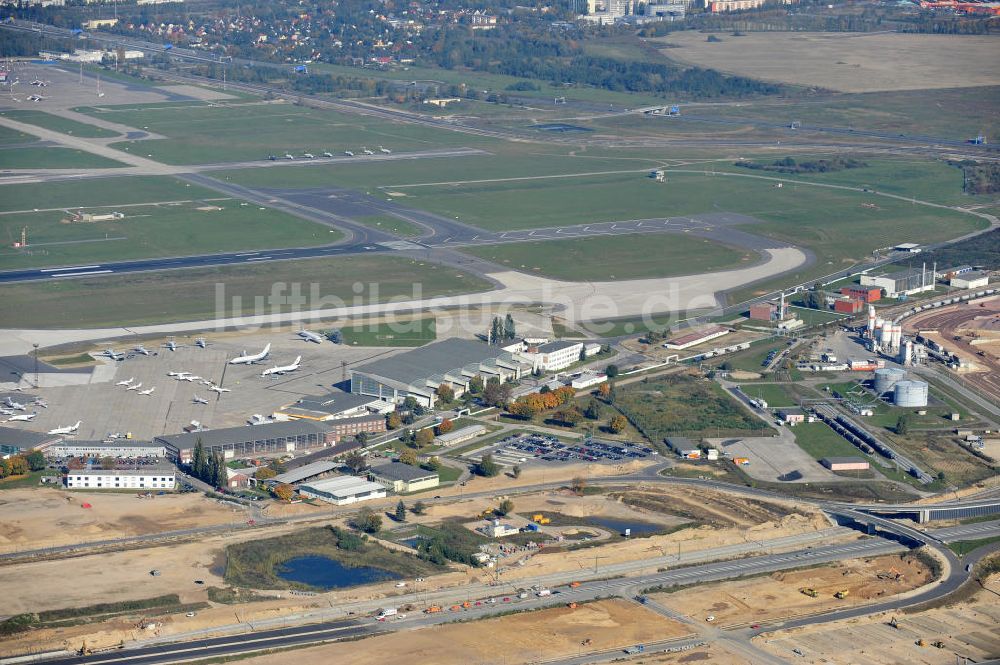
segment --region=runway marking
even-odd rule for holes
[[[97,268],[102,267],[99,265],[89,265],[85,266],[77,266],[57,268],[44,269],[40,269],[39,272],[45,273],[50,272],[60,272],[72,270],[85,270]]]
[[[101,270],[78,272],[59,274],[52,274],[48,277],[55,278],[80,276],[110,273],[114,272],[110,269],[104,269],[106,270]]]
[[[246,259],[247,262],[255,261],[268,260],[274,258],[270,256],[264,256],[262,257],[254,257]]]

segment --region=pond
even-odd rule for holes
[[[662,525],[645,522],[605,517],[591,516],[586,519],[587,523],[595,526],[602,527],[614,533],[623,535],[626,529],[631,529],[631,535],[643,535],[659,533],[665,531],[665,527]]]
[[[333,559],[321,556],[300,556],[288,560],[276,567],[275,574],[283,580],[305,584],[326,590],[351,587],[377,582],[400,579],[401,575],[383,569],[372,567],[348,567]]]

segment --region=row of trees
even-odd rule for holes
[[[528,419],[539,413],[569,404],[574,399],[576,392],[572,387],[564,386],[554,390],[531,394],[518,398],[508,407],[508,411],[513,415],[523,418]]]
[[[38,471],[44,469],[46,465],[44,455],[39,451],[33,450],[23,454],[13,455],[5,459],[0,459],[0,478],[25,475],[30,471]]]
[[[503,320],[499,317],[494,317],[491,322],[491,326],[488,335],[488,342],[491,344],[497,344],[508,341],[511,341],[517,338],[516,326],[511,314],[508,312]]]
[[[214,487],[224,487],[227,483],[227,479],[225,462],[221,455],[206,452],[200,437],[196,442],[192,456],[191,475]]]
[[[792,157],[786,157],[772,162],[768,164],[749,160],[741,160],[734,162],[735,166],[749,169],[790,174],[813,173],[825,173],[867,167],[868,163],[856,159],[837,156],[833,158],[799,162]]]

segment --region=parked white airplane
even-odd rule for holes
[[[83,421],[78,421],[74,425],[58,428],[49,431],[48,434],[68,434],[75,433],[78,429],[82,422]]]
[[[26,407],[25,405],[14,401],[8,396],[5,402],[6,406],[12,409],[24,411]]]
[[[201,377],[196,375],[189,375],[185,376],[179,377],[179,380],[183,380],[189,382],[193,382],[198,381],[202,378]]]
[[[253,364],[266,358],[270,351],[271,345],[269,342],[260,354],[247,355],[245,349],[241,355],[230,360],[230,364]]]
[[[163,346],[173,352],[177,350],[178,346],[174,340],[168,340]]]
[[[4,422],[15,422],[20,421],[27,422],[37,416],[37,414],[20,414],[18,415],[14,415],[9,418]]]
[[[214,384],[210,381],[206,379],[203,379],[199,381],[199,383],[205,386],[210,386]]]
[[[308,330],[302,329],[297,333],[299,337],[306,341],[313,342],[321,345],[323,339],[321,335]]]
[[[193,395],[193,403],[196,404],[200,404],[204,405],[208,403],[208,401],[206,398],[202,398],[195,395],[194,397]]]
[[[34,402],[33,401],[33,405],[42,407],[43,408],[48,408],[48,404],[40,398],[36,398]]]
[[[283,156],[287,159],[290,160],[294,160],[294,156],[292,154],[288,153],[287,153]]]
[[[140,344],[135,347],[134,346],[133,352],[134,351],[145,356],[149,356],[150,352],[146,349],[145,349],[143,345]]]
[[[354,156],[354,152],[349,150],[347,150],[343,153],[347,156],[351,156],[352,157]]]
[[[391,150],[383,147],[384,146],[379,146],[379,151],[384,154],[391,154],[392,152]]]
[[[315,158],[314,154],[306,152],[306,153],[303,154],[303,157],[309,159],[313,159]]]
[[[130,378],[130,379],[117,382],[115,386],[130,386],[135,379],[134,377]]]
[[[156,390],[155,386],[148,389],[149,390],[139,391],[138,394],[141,395],[150,395]]]
[[[185,376],[189,375],[191,373],[184,371],[168,371],[167,376],[176,378],[177,380],[181,379]]]
[[[301,356],[298,356],[292,364],[285,366],[276,366],[273,368],[262,371],[261,377],[265,377],[274,374],[283,375],[283,374],[297,370],[300,366]]]
[[[374,155],[374,152],[366,147],[363,147],[362,150],[365,155]]]
[[[108,348],[103,351],[101,355],[117,361],[124,359],[124,354],[117,352],[112,349]]]
[[[222,388],[214,384],[209,387],[210,392],[211,390],[220,394],[224,393],[231,392],[231,390],[226,388]]]
[[[205,338],[197,338],[195,342],[196,346],[203,349],[207,347],[207,343]]]
[[[128,386],[125,390],[130,391],[137,390],[143,386],[142,382],[136,383],[138,384]]]
[[[331,158],[334,156],[331,152],[327,151],[325,151],[322,153],[323,157]]]

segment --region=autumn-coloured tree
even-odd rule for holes
[[[406,449],[399,454],[398,461],[402,463],[407,465],[414,466],[417,464],[417,456],[415,451],[411,449]]]
[[[278,484],[272,489],[272,493],[280,500],[285,501],[290,501],[294,495],[294,488],[288,484]]]
[[[611,392],[611,387],[610,383],[606,382],[601,384],[598,388],[598,392],[601,397],[607,400]]]
[[[454,400],[454,391],[451,386],[445,383],[441,383],[436,390],[437,395],[443,402],[450,402]]]
[[[627,419],[622,415],[615,415],[608,421],[608,429],[613,433],[618,434],[625,430],[627,423]]]
[[[454,425],[452,420],[445,418],[438,425],[435,429],[436,429],[436,434],[441,435],[449,432],[454,429]]]
[[[430,429],[423,429],[415,434],[415,442],[418,449],[432,444],[434,439],[434,432]]]
[[[397,429],[402,426],[402,418],[398,413],[394,412],[388,415],[386,421],[386,425],[387,429],[392,430]]]
[[[255,470],[254,477],[259,480],[266,480],[274,477],[278,475],[274,470],[267,467],[262,467]]]

